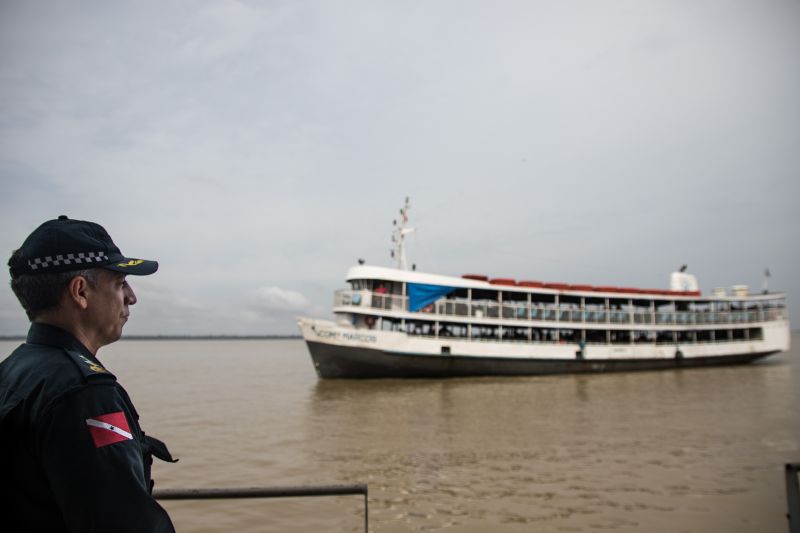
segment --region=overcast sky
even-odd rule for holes
[[[62,214],[103,224],[125,254],[159,260],[158,274],[130,280],[139,298],[125,332],[129,334],[296,334],[295,315],[330,316],[334,290],[344,287],[344,272],[359,258],[388,267],[392,221],[406,196],[411,196],[410,224],[418,229],[407,251],[420,270],[443,274],[479,273],[520,279],[667,288],[669,273],[686,262],[704,290],[744,283],[760,291],[765,266],[771,269],[770,289],[788,291],[793,318],[800,319],[800,0],[334,1],[85,2],[3,0],[0,4],[0,240],[3,261],[39,223]],[[0,335],[23,334],[28,326],[6,282],[0,290]]]

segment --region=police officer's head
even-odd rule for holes
[[[117,283],[126,313],[127,305],[135,304],[135,296],[125,282],[125,275],[146,275],[154,273],[158,267],[158,262],[125,257],[102,226],[96,223],[74,220],[63,217],[45,222],[31,233],[18,250],[14,251],[8,262],[11,278],[11,287],[31,321],[36,321],[43,316],[56,310],[65,303],[77,305],[87,318],[96,322],[105,320],[100,312],[113,313],[114,309],[103,309],[115,297],[107,291]]]

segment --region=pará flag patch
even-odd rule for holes
[[[86,419],[86,423],[94,442],[96,448],[97,448],[123,441],[133,439],[127,420],[123,411],[101,415]]]

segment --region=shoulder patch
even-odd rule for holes
[[[86,423],[96,448],[102,447],[119,442],[134,439],[123,410],[116,412],[99,415],[86,419]]]

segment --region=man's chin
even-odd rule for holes
[[[110,333],[107,337],[105,342],[104,345],[108,345],[113,343],[117,341],[121,338],[122,334],[122,327],[119,328],[119,329],[115,331]]]

